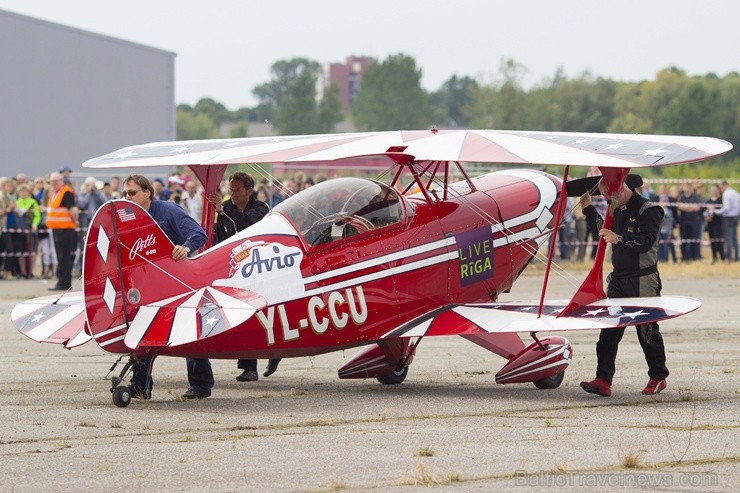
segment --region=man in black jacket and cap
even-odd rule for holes
[[[606,296],[611,298],[660,296],[662,286],[657,266],[657,251],[661,226],[664,215],[663,208],[632,191],[624,182],[619,190],[610,194],[603,179],[599,183],[599,189],[608,202],[614,218],[611,229],[603,228],[603,221],[593,206],[588,192],[581,197],[580,202],[587,221],[598,229],[599,235],[612,246],[612,259],[613,271],[607,280],[608,286]],[[657,322],[636,325],[638,339],[643,350],[648,367],[649,381],[641,394],[657,394],[666,388],[668,373],[664,344]],[[587,392],[607,397],[611,395],[611,387],[618,346],[624,333],[624,328],[602,329],[596,348],[597,360],[596,379],[582,382],[579,386]]]
[[[244,172],[235,172],[228,178],[230,200],[222,201],[221,195],[217,192],[211,193],[208,198],[216,207],[217,217],[215,228],[215,243],[219,243],[261,220],[269,211],[267,204],[256,199],[254,195],[254,179]],[[238,368],[244,371],[236,377],[236,381],[258,381],[257,360],[238,360]],[[270,359],[264,375],[266,377],[275,372],[281,359]]]

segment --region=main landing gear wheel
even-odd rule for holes
[[[561,373],[532,382],[539,389],[554,389],[559,387],[563,381],[565,371],[561,372]]]
[[[405,367],[400,370],[397,370],[389,374],[377,377],[376,377],[378,381],[382,384],[390,385],[391,384],[398,384],[402,383],[405,379],[407,375],[408,371],[408,367]]]
[[[130,404],[131,400],[131,392],[129,386],[117,386],[112,392],[112,401],[116,407],[126,407]]]

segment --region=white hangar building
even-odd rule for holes
[[[70,166],[77,181],[91,173],[80,165],[84,161],[128,145],[175,139],[174,53],[37,19],[0,10],[0,152],[0,176],[14,176],[21,171],[32,177],[47,174],[65,165]]]

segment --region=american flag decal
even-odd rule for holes
[[[121,221],[122,222],[126,222],[135,219],[135,215],[133,211],[130,207],[125,207],[117,210],[117,213]]]

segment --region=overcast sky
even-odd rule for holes
[[[619,80],[634,81],[651,79],[660,68],[676,66],[695,76],[712,72],[720,76],[740,69],[738,26],[740,19],[740,2],[733,0],[573,0],[539,1],[513,0],[342,0],[130,0],[120,1],[84,0],[0,0],[1,9],[176,52],[176,102],[193,104],[202,97],[211,97],[233,109],[256,104],[251,89],[270,79],[269,67],[278,60],[304,56],[322,63],[341,62],[349,55],[372,56],[382,60],[391,54],[404,53],[413,56],[423,72],[422,84],[426,90],[435,90],[452,75],[469,75],[485,82],[494,78],[501,59],[512,58],[528,68],[527,87],[553,75],[560,66],[570,78],[588,70],[593,74]]]

